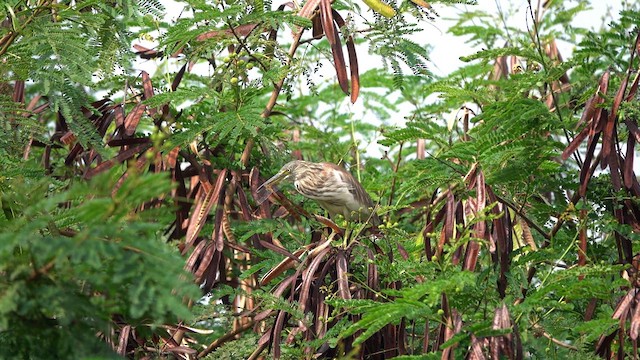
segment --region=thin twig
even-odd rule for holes
[[[545,60],[546,55],[542,48],[542,44],[540,38],[538,23],[541,17],[539,7],[534,15],[532,7],[531,0],[528,0],[528,9],[533,22],[534,32],[533,41],[535,42],[540,58],[542,68],[545,72],[545,75],[548,75],[548,71],[547,64]],[[553,106],[557,109],[556,113],[561,124],[564,124],[562,116],[557,99],[555,96],[552,85],[553,84],[547,83],[548,88],[551,89],[550,94],[553,102]],[[582,167],[582,160],[579,153],[574,153],[573,155],[579,167]],[[562,129],[564,133],[567,143],[571,143],[571,141],[568,130],[563,125]],[[539,1],[537,5],[541,5]]]
[[[258,359],[258,357],[262,352],[267,347],[268,343],[263,343],[265,344],[260,345],[250,356],[247,360],[254,360]]]
[[[246,46],[246,41],[239,36],[235,30],[235,29],[231,24],[227,22],[227,25],[231,32],[238,42],[241,48],[245,50],[250,58],[256,61],[260,66],[263,70],[267,71],[268,67],[264,64],[263,64],[261,60],[251,53],[250,49]],[[261,23],[255,26],[245,37],[245,39],[249,37],[253,31],[263,24]]]
[[[207,348],[203,350],[198,354],[198,358],[201,358],[207,355],[223,344],[227,341],[239,334],[251,328],[256,323],[253,319],[246,324],[242,325],[242,326],[227,333],[213,341]]]
[[[536,324],[533,325],[534,330],[538,331],[539,334],[553,342],[555,344],[561,347],[569,349],[574,351],[578,351],[580,350],[576,347],[556,339],[546,332],[540,325]]]
[[[37,269],[33,269],[28,279],[29,280],[33,280],[40,276],[45,274],[55,266],[56,262],[55,260],[52,260],[48,262],[48,263],[41,267]]]

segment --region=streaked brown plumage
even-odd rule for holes
[[[380,224],[380,220],[374,210],[374,204],[369,195],[358,181],[346,170],[332,163],[318,163],[296,160],[285,164],[278,173],[268,180],[258,189],[258,193],[264,193],[265,188],[269,190],[280,182],[286,180],[291,180],[299,193],[318,202],[320,206],[327,210],[332,217],[341,213],[348,221],[368,222],[376,226]]]

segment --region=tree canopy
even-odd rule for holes
[[[581,28],[574,21],[590,8],[589,0],[527,2],[521,26],[504,21],[515,13],[504,3],[495,14],[482,11],[472,1],[324,0],[275,3],[257,0],[129,0],[103,1],[7,0],[0,11],[0,358],[67,358],[300,359],[323,358],[372,359],[598,358],[637,357],[640,326],[640,252],[640,188],[635,161],[640,110],[640,5],[624,2],[619,13],[605,15],[601,27]],[[327,218],[324,209],[286,185],[263,200],[258,187],[292,159],[335,163],[351,173],[371,195],[383,224],[373,227],[339,217]],[[449,33],[465,38],[471,50],[462,58],[464,65],[443,76],[433,75],[429,32],[442,9],[457,7]],[[568,44],[573,51],[561,54],[559,44]]]

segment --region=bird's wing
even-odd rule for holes
[[[357,202],[363,204],[367,207],[373,207],[373,202],[369,195],[359,182],[355,179],[351,173],[340,167],[334,164],[331,164],[332,166],[343,171],[339,172],[339,173],[342,178],[343,182],[349,184],[348,190],[354,197]]]

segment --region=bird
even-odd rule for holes
[[[292,181],[297,192],[308,198],[315,200],[321,207],[328,211],[329,215],[335,219],[335,215],[340,214],[348,221],[365,222],[377,227],[382,223],[375,211],[374,203],[369,195],[362,186],[350,173],[340,166],[327,162],[318,163],[299,160],[289,162],[282,167],[279,172],[262,184],[258,189],[259,198],[258,202],[260,203],[267,199],[270,194],[274,192],[273,188],[282,181]]]

